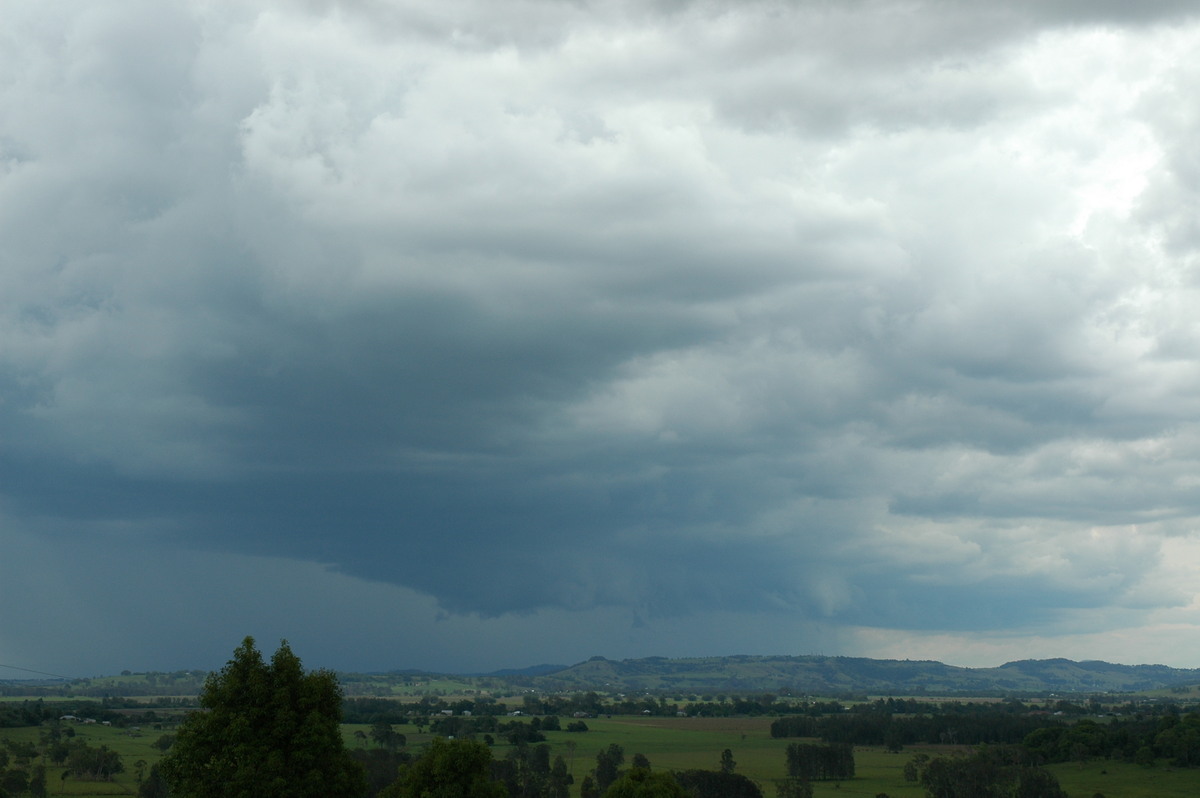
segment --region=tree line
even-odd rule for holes
[[[770,725],[772,737],[816,737],[828,743],[885,746],[895,751],[912,744],[1006,745],[1020,747],[1034,764],[1107,759],[1150,765],[1160,758],[1169,760],[1174,767],[1200,767],[1200,713],[1180,714],[1169,705],[1161,713],[1107,718],[1102,724],[1090,718],[1069,718],[1004,707],[999,708],[977,705],[973,712],[958,708],[911,716],[899,716],[876,710],[820,717],[802,716],[781,717]]]
[[[1006,743],[1018,743],[1031,733],[1048,725],[1062,725],[1064,722],[1028,715],[1016,715],[1005,713],[899,716],[882,713],[856,713],[820,717],[802,716],[787,716],[774,721],[770,726],[772,737],[815,737],[831,742],[884,746],[897,750],[904,745],[923,744],[961,744],[972,745]]]
[[[1053,774],[1030,760],[1026,752],[1018,746],[981,746],[968,755],[930,757],[926,755],[918,755],[904,767],[906,780],[919,781],[925,787],[928,798],[1068,798]]]

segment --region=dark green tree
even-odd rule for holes
[[[369,734],[372,740],[381,746],[393,751],[406,745],[407,739],[405,735],[394,730],[390,724],[384,721],[381,721],[374,724]]]
[[[398,779],[379,793],[380,798],[507,798],[507,791],[503,784],[492,779],[492,755],[487,746],[479,741],[464,739],[450,740],[435,738],[425,752],[412,763],[402,768]]]
[[[340,732],[342,691],[333,673],[324,669],[305,674],[299,660],[284,640],[268,664],[264,662],[251,637],[247,637],[224,668],[208,678],[199,701],[204,711],[191,713],[180,727],[175,744],[160,765],[174,798],[359,798],[367,791],[362,771],[345,750]]]
[[[1200,764],[1200,714],[1190,713],[1177,722],[1169,724],[1155,736],[1155,747],[1174,760],[1172,764],[1179,767],[1194,767]]]
[[[787,769],[789,777],[807,781],[846,779],[852,778],[856,772],[852,746],[844,743],[819,744],[807,743],[793,743],[787,747]]]
[[[645,768],[635,767],[626,772],[603,793],[604,798],[689,798],[688,794],[676,779],[670,773],[655,773]]]
[[[1012,752],[998,749],[980,749],[970,757],[934,757],[923,769],[921,779],[930,798],[1066,798],[1066,794],[1052,773],[1044,769],[1014,762]]]
[[[414,757],[403,751],[393,751],[382,748],[352,749],[350,754],[364,769],[368,787],[367,797],[372,798],[395,781],[400,767],[411,762]]]
[[[575,781],[568,771],[568,766],[561,756],[555,756],[547,786],[547,798],[568,798],[570,785]]]
[[[1039,767],[1027,767],[1020,768],[1018,775],[1014,798],[1067,798],[1067,794],[1061,787],[1057,779],[1051,772]]]
[[[17,794],[25,792],[28,787],[28,776],[23,770],[15,769],[11,769],[0,774],[0,790],[6,793]]]
[[[78,741],[72,745],[66,764],[68,771],[75,779],[93,781],[110,781],[112,776],[124,771],[123,761],[118,753],[107,748],[107,746],[92,747]]]
[[[795,777],[789,777],[776,782],[776,790],[777,798],[812,798],[813,794],[813,787],[809,781]]]
[[[684,788],[691,798],[762,798],[762,793],[758,786],[746,776],[732,772],[697,770],[687,770],[674,773],[676,779]]]
[[[595,770],[595,782],[598,789],[601,793],[605,793],[610,785],[616,781],[620,774],[619,768],[624,763],[624,748],[618,744],[614,743],[597,753],[597,763]]]
[[[139,798],[167,798],[168,794],[168,788],[165,780],[162,775],[159,764],[150,766],[148,777],[139,785],[137,794]]]
[[[54,765],[62,765],[67,759],[70,752],[70,748],[68,744],[61,740],[57,740],[50,743],[46,751],[46,756]]]
[[[32,798],[46,798],[48,792],[47,787],[46,770],[43,765],[38,765],[33,768],[28,785],[28,789]]]

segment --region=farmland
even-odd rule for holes
[[[769,717],[698,718],[614,716],[587,719],[587,733],[549,732],[545,735],[553,756],[563,756],[576,780],[571,794],[577,797],[583,774],[595,765],[596,753],[615,743],[625,749],[627,761],[635,753],[645,754],[655,770],[717,769],[722,750],[730,749],[736,762],[736,771],[761,784],[765,796],[774,796],[774,782],[786,776],[785,751],[790,740],[771,738]],[[1161,762],[1150,768],[1109,760],[1050,766],[1070,796],[1090,798],[1099,792],[1108,798],[1189,798],[1200,792],[1200,770],[1168,767]],[[52,794],[75,796],[131,795],[137,792],[139,771],[144,775],[164,754],[153,743],[172,730],[169,722],[160,728],[125,729],[94,724],[72,726],[76,737],[94,746],[104,745],[120,754],[126,768],[109,782],[63,778],[64,767],[47,767],[47,781]],[[819,782],[814,785],[815,798],[888,795],[892,798],[921,798],[926,794],[922,786],[904,779],[903,766],[916,752],[937,755],[963,750],[963,746],[923,746],[892,753],[881,747],[861,746],[855,749],[857,776],[843,782]],[[407,750],[418,751],[434,736],[412,724],[397,724],[393,727],[407,737]],[[37,742],[44,727],[0,728],[0,737],[14,742]],[[345,724],[342,728],[347,747],[354,750],[373,746],[354,732],[370,732],[369,724]],[[499,741],[492,749],[495,759],[504,759],[515,747]]]
[[[1012,663],[985,675],[932,663],[884,662],[838,658],[730,658],[675,661],[658,658],[616,662],[599,658],[551,673],[550,666],[506,675],[452,676],[411,671],[380,674],[342,674],[342,742],[351,755],[366,764],[373,793],[394,780],[399,764],[419,756],[436,737],[471,738],[485,744],[493,759],[492,776],[514,790],[513,774],[534,767],[531,751],[574,778],[568,795],[580,797],[585,777],[598,770],[598,754],[621,756],[623,769],[637,761],[659,772],[729,770],[758,784],[768,797],[796,765],[788,756],[803,750],[853,746],[853,765],[834,780],[812,782],[814,796],[924,797],[926,790],[919,778],[927,761],[982,762],[979,750],[991,750],[1006,774],[1019,763],[1043,763],[1071,796],[1179,798],[1200,794],[1200,727],[1193,671],[1053,661]],[[6,683],[0,691],[0,774],[8,794],[112,795],[163,794],[141,789],[170,746],[179,723],[196,708],[207,674],[196,671],[120,675],[68,682]],[[1026,692],[1037,685],[1079,686],[1104,680],[1148,687],[1144,692]],[[901,679],[890,687],[919,685],[914,693],[864,691],[886,679]],[[84,768],[71,752],[104,757],[104,771]],[[1021,675],[1017,694],[996,692],[996,677],[1016,683]],[[546,689],[547,680],[581,685],[587,690]],[[972,680],[988,688],[978,695],[958,689]],[[822,683],[839,689],[823,693],[799,688],[816,686],[816,671]],[[742,690],[725,690],[734,683],[753,686]]]

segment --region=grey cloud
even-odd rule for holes
[[[113,527],[134,529],[158,551],[289,560],[288,573],[323,568],[327,582],[421,591],[457,616],[505,624],[521,612],[636,613],[646,631],[692,615],[758,613],[845,628],[996,629],[1051,626],[1070,609],[1173,606],[1179,596],[1143,589],[1161,564],[1156,541],[1181,534],[1196,512],[1186,476],[1195,466],[1191,296],[1174,290],[1188,275],[1191,117],[1184,71],[1162,66],[1159,87],[1121,109],[1099,110],[1020,64],[1037,32],[1103,24],[1141,46],[1187,7],[1026,4],[977,8],[936,4],[663,4],[650,8],[529,3],[507,16],[472,4],[279,3],[264,11],[148,9],[141,21],[98,7],[68,20],[23,6],[11,62],[33,65],[3,89],[0,287],[0,495],[24,528],[51,541],[110,541]],[[1076,222],[1105,159],[1105,131],[1063,121],[1093,113],[1164,153],[1131,217],[1101,210]],[[1156,523],[1143,547],[1122,551],[1079,530]],[[1088,568],[1049,570],[1008,553],[1034,549],[1049,563],[1076,552]]]

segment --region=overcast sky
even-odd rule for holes
[[[0,33],[0,658],[1,664],[69,675],[220,666],[247,633],[269,650],[285,637],[309,667],[470,671],[607,657],[814,653],[933,659],[969,666],[1048,656],[1200,667],[1200,22],[1194,2],[830,0],[350,0],[49,2],[8,0]]]

